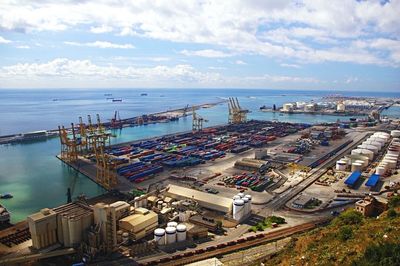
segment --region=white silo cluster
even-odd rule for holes
[[[239,193],[233,197],[233,219],[234,219],[240,222],[243,219],[248,217],[248,216],[251,212],[251,202],[252,198],[251,195],[246,195],[243,193]]]
[[[396,138],[394,138],[389,146],[385,155],[379,164],[376,169],[376,174],[382,175],[391,170],[396,169],[400,153],[400,139]]]
[[[136,208],[143,207],[147,208],[147,197],[144,195],[143,195],[139,197],[135,197],[134,200],[134,207]]]
[[[168,224],[167,222],[167,226],[164,230],[163,228],[158,228],[154,230],[154,240],[156,241],[157,245],[165,245],[172,244],[178,242],[185,241],[186,239],[186,233],[187,229],[186,225],[182,224],[178,224],[177,222],[169,222]]]
[[[383,132],[377,132],[370,137],[361,144],[357,146],[357,148],[351,151],[351,155],[348,155],[341,159],[336,162],[336,170],[343,171],[363,171],[369,164],[373,159],[382,149],[389,140],[391,136],[387,133]]]

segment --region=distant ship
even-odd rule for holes
[[[10,221],[10,214],[6,208],[0,204],[0,223],[9,223]]]
[[[4,193],[6,194],[0,194],[0,199],[9,199],[13,198],[13,195],[9,193]]]
[[[104,96],[112,96],[112,94],[111,93],[108,93],[104,94]]]
[[[147,96],[149,94],[145,93],[141,93],[140,96]]]
[[[122,99],[112,99],[112,102],[122,102]]]

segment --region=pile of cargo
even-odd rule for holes
[[[260,192],[264,190],[268,185],[272,183],[272,181],[268,176],[257,174],[245,173],[243,173],[239,175],[229,176],[222,179],[222,180],[226,185],[231,187],[246,188],[250,188],[251,190]]]
[[[163,167],[157,164],[156,165],[152,165],[146,164],[143,162],[139,161],[126,166],[121,167],[117,169],[117,173],[122,176],[126,177],[128,180],[133,181],[137,183],[144,181],[145,178],[154,174],[155,174],[159,173],[163,171]]]
[[[173,168],[180,167],[192,166],[200,164],[203,161],[198,158],[190,157],[182,157],[178,158],[174,158],[170,160],[166,161],[164,161],[161,163],[165,166]]]

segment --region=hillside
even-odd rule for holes
[[[275,257],[265,262],[265,265],[355,265],[359,266],[364,265],[383,265],[387,266],[396,265],[400,265],[400,198],[397,196],[395,201],[391,201],[391,208],[387,211],[383,213],[377,218],[365,218],[360,214],[353,210],[347,210],[325,227],[316,229],[293,239],[284,250]]]

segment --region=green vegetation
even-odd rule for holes
[[[396,266],[400,265],[400,244],[396,243],[385,243],[380,245],[371,245],[367,247],[364,254],[361,258],[354,261],[351,265],[354,266],[373,266],[377,265],[392,266]]]
[[[133,197],[138,197],[145,194],[145,192],[141,190],[133,188],[130,192],[130,193],[132,196]]]
[[[387,217],[390,219],[396,218],[397,216],[397,212],[392,208],[390,208],[387,213]]]
[[[285,219],[282,217],[274,216],[270,216],[253,226],[249,228],[249,231],[255,232],[259,231],[263,231],[267,228],[273,227],[272,226],[272,224],[282,224],[286,223]]]
[[[359,212],[356,211],[352,209],[350,210],[348,210],[342,213],[336,218],[333,220],[332,224],[336,226],[339,225],[354,225],[361,224],[363,220],[363,215]]]
[[[394,196],[390,199],[388,203],[389,207],[389,208],[393,208],[398,207],[400,206],[400,195],[395,195],[397,196]]]
[[[365,218],[359,213],[351,209],[345,211],[338,216],[327,226],[314,229],[292,240],[289,245],[276,256],[267,260],[266,265],[313,265],[368,266],[376,265],[389,266],[400,265],[400,229],[400,206],[390,209],[379,216],[379,219],[375,218]]]
[[[305,208],[308,209],[314,209],[314,208],[319,206],[322,202],[321,200],[315,198],[313,199],[308,203],[306,204]]]
[[[343,241],[347,241],[349,239],[353,238],[354,234],[351,226],[346,225],[342,227],[341,227],[339,231],[339,238]]]

